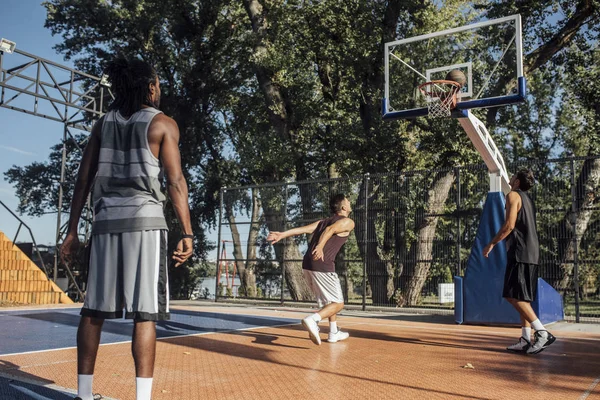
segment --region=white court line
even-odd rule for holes
[[[600,382],[600,377],[599,377],[595,379],[585,392],[583,393],[579,399],[580,400],[584,400],[593,392],[595,388]]]
[[[206,332],[160,337],[155,340],[162,340],[180,338],[195,336],[200,336],[212,334],[216,334],[236,332],[247,331],[257,329],[274,328],[286,326],[291,326],[300,324],[300,322],[296,323],[290,323],[266,326],[262,326],[245,328]],[[48,352],[58,351],[63,350],[76,349],[76,346],[70,346],[61,348],[23,352],[12,353],[8,354],[0,354],[0,358],[18,355],[24,355]],[[110,343],[100,344],[100,346],[108,346],[129,343],[133,342],[130,339],[125,341],[115,342]]]
[[[60,307],[40,308],[22,308],[0,309],[0,314],[6,312],[13,312],[32,311],[39,311],[60,310],[64,310],[79,309],[83,307],[81,306],[68,306],[66,307]]]

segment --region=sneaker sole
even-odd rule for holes
[[[538,350],[534,352],[530,352],[526,353],[529,355],[533,355],[538,354],[544,350],[548,347],[553,343],[554,343],[556,339],[555,337],[550,337],[544,346]]]
[[[303,320],[302,319],[302,324],[307,330],[309,334],[309,337],[314,344],[319,345],[321,344],[321,340],[319,336],[314,334],[309,328],[308,324]]]
[[[328,338],[327,342],[330,343],[336,343],[340,341],[342,341],[347,339],[349,338],[344,338],[346,339],[329,340]]]
[[[507,351],[513,353],[526,353],[530,346],[528,346],[520,350],[506,348]]]

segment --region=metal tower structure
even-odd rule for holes
[[[75,177],[65,177],[68,152],[67,142],[72,141],[80,153],[87,140],[87,136],[82,142],[78,141],[76,131],[89,133],[95,121],[104,114],[107,102],[114,97],[106,80],[19,50],[14,43],[3,38],[0,42],[0,107],[63,123],[62,156],[56,229],[56,249],[54,259],[53,280],[56,281],[58,273],[58,247],[65,234],[68,223],[62,223],[63,196],[65,184],[72,183]],[[87,222],[84,227],[84,234],[87,241],[91,226]],[[87,221],[91,221],[91,210],[88,200]],[[69,268],[65,266],[67,272],[71,275]]]

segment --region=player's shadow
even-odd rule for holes
[[[446,315],[424,314],[409,314],[387,315],[379,315],[376,313],[369,315],[360,315],[361,318],[369,318],[385,320],[402,321],[412,322],[427,323],[446,325],[456,325],[453,315]],[[347,316],[352,317],[349,313]]]
[[[297,323],[297,319],[273,317],[264,317],[252,315],[238,314],[232,314],[212,312],[181,310],[175,310],[170,313],[175,314],[179,317],[189,316],[192,320],[197,319],[207,319],[232,322],[247,325],[250,327],[271,326],[280,324]]]
[[[483,339],[482,335],[477,336],[475,340],[469,340],[465,334],[457,330],[456,334],[460,335],[460,339],[461,343],[454,343],[449,340],[445,341],[436,341],[418,338],[395,336],[384,333],[370,331],[353,328],[347,328],[351,338],[358,338],[391,342],[404,343],[423,346],[444,347],[449,348],[484,351],[489,352],[506,353],[505,349],[498,346],[499,342],[506,340],[506,337],[487,335],[487,339]],[[471,344],[464,344],[466,343],[473,343]]]

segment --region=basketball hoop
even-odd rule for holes
[[[435,118],[451,117],[451,111],[455,108],[457,101],[457,95],[461,88],[461,84],[455,81],[443,80],[434,80],[434,81],[423,83],[418,88],[422,94],[427,98],[428,116]]]

